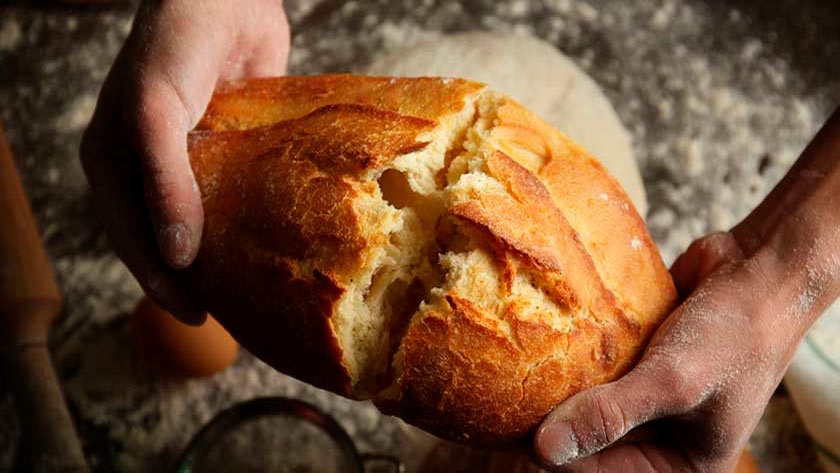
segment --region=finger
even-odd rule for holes
[[[612,444],[638,426],[653,419],[679,412],[692,403],[695,396],[693,390],[688,387],[681,372],[645,357],[636,368],[618,381],[594,387],[574,395],[549,414],[538,429],[534,439],[534,446],[537,457],[546,465],[557,466],[595,453]]]
[[[290,30],[285,12],[280,2],[270,1],[267,6],[261,5],[244,14],[249,24],[245,29],[254,30],[252,34],[238,40],[250,43],[235,48],[220,76],[221,80],[230,80],[245,77],[265,77],[280,76],[285,74],[288,61],[290,42]]]
[[[554,469],[554,471],[573,473],[663,473],[681,471],[685,471],[687,466],[685,459],[680,454],[673,451],[657,448],[649,444],[621,444],[584,458],[579,459]]]
[[[680,452],[667,448],[663,448],[653,444],[645,443],[638,444],[629,443],[616,445],[596,454],[586,457],[552,469],[552,471],[571,473],[666,473],[686,471],[690,471],[690,464]]]
[[[99,215],[103,219],[108,236],[117,253],[138,281],[146,293],[183,322],[193,325],[202,324],[206,314],[189,296],[186,289],[171,269],[164,265],[154,245],[151,226],[147,219],[137,176],[137,159],[113,159],[114,150],[108,148],[106,138],[99,132],[95,121],[85,134],[80,152],[83,164],[91,186],[93,200]]]
[[[743,255],[737,241],[729,232],[719,232],[708,235],[692,243],[686,251],[672,265],[671,272],[680,296],[685,297],[691,294],[699,283],[720,266],[725,263],[741,259]]]
[[[553,469],[551,471],[571,473],[673,473],[691,471],[700,471],[729,473],[736,470],[739,459],[738,455],[730,456],[722,459],[702,458],[694,458],[676,448],[660,443],[628,443],[614,446],[596,454]]]
[[[199,190],[190,166],[187,150],[187,134],[195,125],[205,109],[221,70],[234,43],[235,19],[220,3],[206,3],[198,16],[189,10],[189,2],[165,2],[158,8],[141,10],[126,46],[132,53],[134,74],[129,81],[127,101],[126,131],[139,151],[142,165],[145,201],[154,229],[154,234],[164,261],[174,269],[189,266],[197,253],[203,226],[203,215]]]

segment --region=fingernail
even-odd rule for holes
[[[540,457],[546,462],[551,465],[556,466],[562,465],[578,457],[579,453],[578,441],[570,424],[563,421],[557,421],[553,422],[549,421],[540,428],[537,433],[535,439],[535,449]]]
[[[190,264],[192,257],[192,236],[190,230],[182,223],[177,223],[162,228],[159,233],[159,241],[164,258],[170,265],[177,269],[184,268]]]

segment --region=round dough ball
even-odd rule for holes
[[[471,32],[444,36],[399,49],[386,54],[367,67],[363,72],[372,75],[419,76],[449,76],[466,78],[489,84],[494,89],[510,96],[577,142],[600,161],[621,184],[643,217],[647,211],[647,203],[643,184],[633,152],[630,138],[609,101],[595,82],[568,58],[550,44],[532,37],[484,32]]]

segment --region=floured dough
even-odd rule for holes
[[[443,36],[408,46],[382,56],[362,72],[373,75],[419,76],[425,75],[462,77],[488,83],[492,88],[509,95],[576,141],[601,161],[621,183],[642,216],[648,211],[644,188],[632,149],[630,137],[620,121],[613,107],[595,82],[568,58],[551,45],[532,37],[479,32]]]

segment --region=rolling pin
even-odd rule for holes
[[[43,472],[89,472],[50,357],[47,342],[49,327],[61,309],[61,299],[27,199],[9,147],[0,127],[0,351],[6,378],[10,384],[22,434],[19,452],[18,465],[26,471]]]

